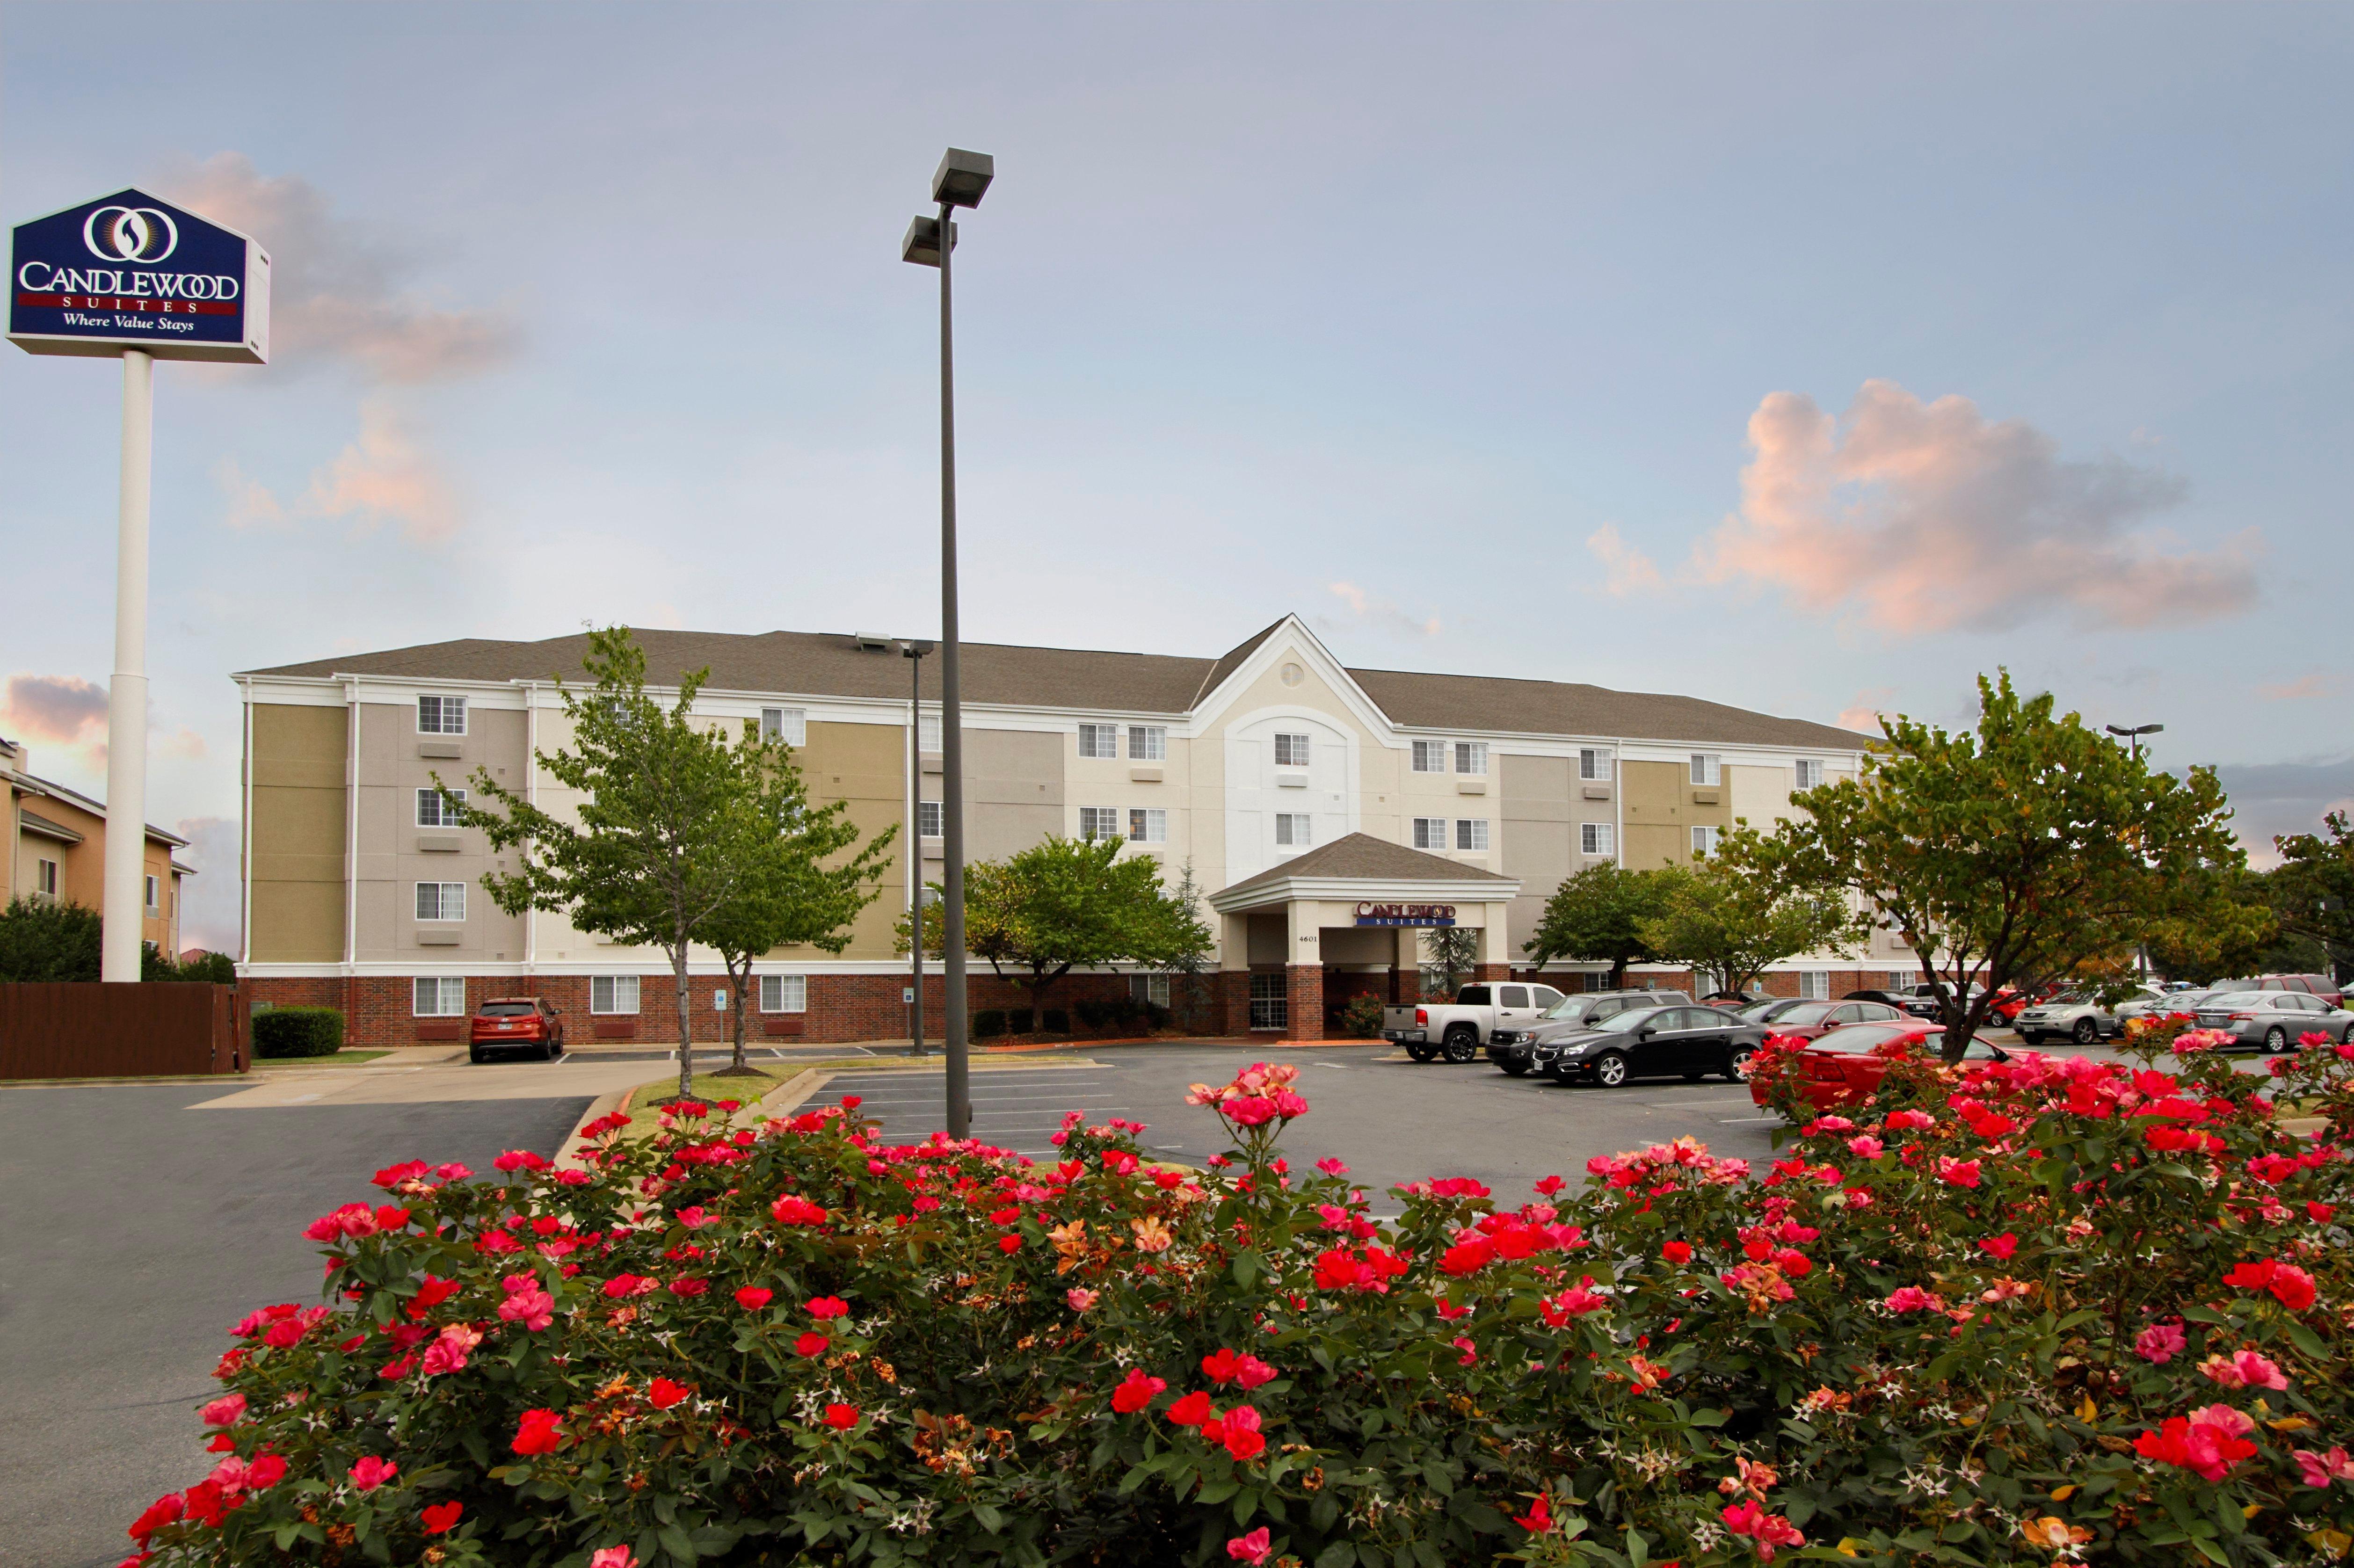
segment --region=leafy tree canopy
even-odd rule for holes
[[[2346,811],[2331,811],[2324,818],[2324,833],[2277,837],[2274,842],[2282,861],[2266,880],[2283,930],[2321,945],[2332,966],[2342,971],[2354,967],[2354,829]]]
[[[95,982],[101,979],[101,918],[99,912],[78,904],[19,895],[0,911],[0,982]]]
[[[1642,923],[1659,915],[1661,885],[1656,873],[1601,863],[1564,880],[1553,893],[1523,949],[1538,966],[1557,959],[1611,964],[1610,986],[1622,987],[1629,963],[1655,961],[1660,955],[1642,929]]]
[[[1657,913],[1637,918],[1640,936],[1662,959],[1713,972],[1725,989],[1742,991],[1774,964],[1803,953],[1849,951],[1869,929],[1842,899],[1824,893],[1793,889],[1743,860],[1720,853],[1691,867],[1670,866],[1650,873]],[[1744,823],[1725,840],[1727,846],[1757,836]]]

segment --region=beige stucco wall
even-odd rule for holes
[[[422,829],[417,824],[417,791],[440,782],[468,792],[470,800],[486,800],[474,774],[485,770],[493,783],[521,792],[525,773],[525,713],[470,704],[464,736],[419,735],[414,704],[364,702],[360,705],[355,958],[360,961],[518,962],[525,957],[524,918],[497,909],[480,880],[496,863],[480,829]],[[460,883],[467,887],[463,922],[419,922],[416,917],[417,883]],[[457,758],[423,757],[421,747],[453,743],[462,754]],[[424,851],[424,841],[455,838],[461,846],[456,852]],[[421,943],[419,934],[446,935],[453,931],[461,938],[455,945]]]
[[[249,916],[252,962],[332,962],[343,958],[345,909],[346,712],[341,707],[256,704],[251,711]]]

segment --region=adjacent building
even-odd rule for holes
[[[1866,738],[1850,731],[1689,698],[1553,682],[1346,668],[1293,616],[1220,655],[1198,658],[971,643],[963,652],[968,857],[999,858],[1052,835],[1113,839],[1161,863],[1172,886],[1188,865],[1218,938],[1210,1026],[1313,1038],[1344,996],[1414,997],[1423,930],[1436,921],[1476,928],[1482,976],[1524,972],[1521,944],[1560,881],[1592,863],[1655,866],[1703,852],[1738,818],[1761,825],[1788,813],[1792,790],[1857,770]],[[485,898],[478,881],[498,863],[480,832],[447,819],[437,790],[481,773],[556,811],[566,794],[532,758],[567,741],[560,679],[579,680],[585,636],[534,641],[460,641],[254,671],[239,676],[246,710],[245,973],[260,1000],[342,1005],[362,1044],[456,1038],[471,1005],[489,994],[543,994],[603,1037],[673,1036],[672,979],[660,951],[612,944],[551,914],[505,915]],[[940,873],[938,659],[918,662],[921,704],[896,641],[833,633],[639,631],[657,681],[707,669],[697,708],[720,722],[754,721],[794,745],[814,797],[842,802],[864,831],[912,823],[893,873],[843,955],[784,948],[759,964],[758,1034],[828,1040],[906,1036],[907,963],[891,935],[913,886]],[[1882,984],[1911,959],[1896,948],[1882,959],[1793,964],[1776,984],[1795,991]],[[722,967],[713,955],[694,965],[696,1037],[727,1033]],[[1105,973],[1067,981],[1071,1000],[1123,988],[1160,1001],[1168,976]],[[1021,1001],[976,964],[975,1008]],[[1596,983],[1601,967],[1558,963],[1545,976],[1569,989]]]
[[[104,804],[65,786],[31,774],[28,750],[22,744],[0,737],[0,782],[6,793],[5,842],[6,902],[22,897],[80,904],[104,914],[103,866],[106,823]],[[173,857],[188,841],[149,824],[145,831],[143,939],[175,958],[180,954],[181,882],[195,872]]]

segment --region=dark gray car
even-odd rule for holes
[[[1533,1044],[1541,1034],[1550,1037],[1590,1027],[1630,1009],[1691,1001],[1689,995],[1680,991],[1624,990],[1566,995],[1530,1027],[1492,1030],[1486,1049],[1488,1057],[1510,1075],[1522,1075],[1531,1070]]]
[[[1737,1083],[1769,1031],[1723,1009],[1687,1005],[1628,1009],[1593,1026],[1571,1025],[1546,1026],[1532,1045],[1533,1066],[1564,1082],[1591,1082],[1615,1088],[1638,1077],[1674,1075],[1694,1082],[1713,1072]]]
[[[2318,1032],[2327,1036],[2333,1044],[2345,1044],[2354,1033],[2354,1013],[2332,1007],[2317,996],[2289,990],[2212,993],[2200,1003],[2196,1015],[2200,1028],[2226,1030],[2248,1048],[2276,1054],[2289,1052],[2302,1034]]]

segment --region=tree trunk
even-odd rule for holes
[[[1622,957],[1614,959],[1609,977],[1609,989],[1616,991],[1624,989],[1627,968],[1629,960]]]
[[[746,1056],[746,998],[750,978],[751,957],[748,954],[740,976],[731,961],[728,967],[734,1014],[733,1024],[733,1056],[729,1071],[739,1075],[749,1071]]]
[[[678,1098],[689,1098],[692,1092],[692,1061],[691,1016],[692,998],[687,969],[687,948],[683,939],[672,952],[677,1019],[680,1035]]]

